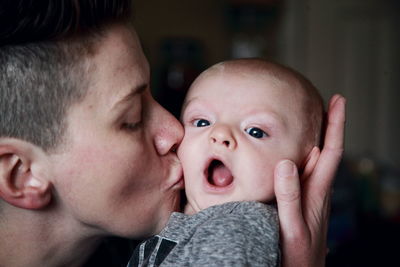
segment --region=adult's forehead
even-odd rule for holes
[[[105,62],[102,64],[107,64],[111,63],[110,61],[121,60],[120,68],[124,67],[122,63],[125,62],[139,67],[149,73],[149,65],[147,60],[144,54],[140,43],[139,38],[134,28],[128,26],[124,24],[113,24],[105,29],[101,39],[98,40],[97,45],[96,54],[97,58],[95,60]]]
[[[143,53],[137,36],[134,30],[124,25],[114,25],[106,29],[97,43],[96,53],[89,60],[89,75],[91,83],[90,87],[92,92],[98,94],[101,92],[109,92],[107,94],[110,99],[106,102],[112,103],[118,101],[131,91],[132,88],[136,88],[148,83],[150,70],[147,60]]]
[[[142,52],[141,46],[139,40],[139,38],[134,28],[125,24],[113,24],[105,28],[104,32],[103,45],[122,48],[125,49],[126,44],[129,44],[127,48],[131,49],[138,50],[137,52]]]

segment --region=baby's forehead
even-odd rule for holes
[[[195,81],[188,92],[188,96],[202,95],[213,90],[218,92],[223,91],[233,95],[241,89],[248,90],[248,94],[264,92],[270,97],[271,91],[279,95],[283,94],[288,101],[297,103],[301,102],[305,103],[306,99],[313,95],[308,88],[307,82],[302,75],[291,69],[282,65],[262,60],[254,59],[240,59],[236,60],[226,61],[215,65],[203,72]]]
[[[241,89],[245,87],[249,94],[253,93],[257,90],[267,91],[284,91],[287,96],[291,95],[302,96],[306,93],[300,81],[284,70],[267,68],[266,66],[260,66],[248,64],[221,63],[212,67],[200,75],[192,86],[191,90],[196,90],[196,92],[201,94],[201,91],[207,86],[216,82],[220,84],[220,90],[227,89],[233,94],[235,94],[235,89]],[[197,87],[201,87],[201,89],[197,91]]]
[[[215,77],[226,77],[227,79],[231,78],[236,77],[244,79],[250,79],[260,83],[265,82],[275,84],[278,86],[286,85],[290,85],[298,87],[300,84],[298,74],[290,69],[280,65],[260,60],[236,60],[219,63],[213,66],[204,72],[199,78],[203,78],[203,79]]]
[[[302,91],[297,89],[285,80],[276,79],[275,77],[262,72],[263,71],[252,72],[220,71],[219,70],[210,72],[205,75],[193,85],[186,98],[185,107],[190,103],[202,103],[206,102],[217,103],[230,103],[233,105],[226,107],[235,109],[239,106],[243,107],[245,105],[252,109],[267,109],[274,106],[283,104],[287,102],[300,104],[304,99],[304,95]]]

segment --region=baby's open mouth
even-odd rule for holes
[[[225,187],[229,185],[233,182],[233,177],[231,172],[221,161],[217,160],[212,160],[207,170],[207,179],[209,183],[210,184],[217,187]]]

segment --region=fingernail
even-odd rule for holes
[[[347,102],[346,98],[342,97],[342,99],[341,97],[343,105],[346,105],[346,101]]]
[[[287,160],[283,160],[285,161],[280,162],[278,166],[277,172],[278,176],[285,177],[290,176],[294,176],[296,171],[295,165],[291,161]]]
[[[338,103],[342,104],[340,105],[345,105],[346,103],[346,98],[345,98],[342,96],[340,96],[335,102],[335,104]]]
[[[341,97],[342,96],[337,94],[332,97],[330,102],[329,103],[329,108],[332,108]]]

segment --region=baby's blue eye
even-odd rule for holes
[[[194,126],[199,127],[205,127],[210,125],[210,122],[204,119],[198,119],[194,121],[193,124]]]
[[[251,136],[255,138],[263,138],[268,136],[269,135],[262,130],[256,127],[250,127],[252,128],[248,128],[244,130]]]

